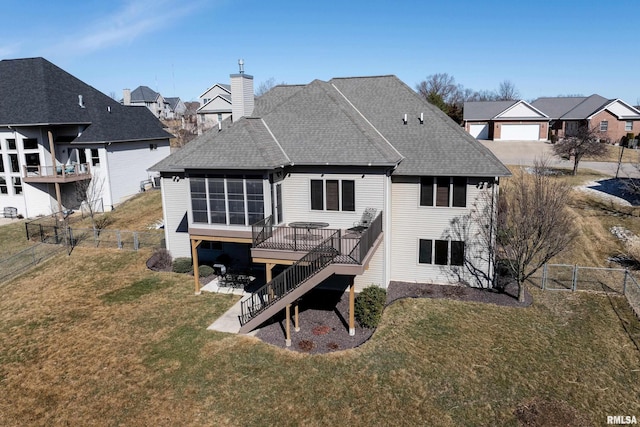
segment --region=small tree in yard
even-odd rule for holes
[[[567,201],[571,186],[547,174],[548,169],[544,160],[536,160],[530,175],[523,170],[516,171],[512,178],[508,178],[500,190],[497,227],[497,240],[500,257],[513,276],[518,286],[518,301],[524,301],[524,282],[553,257],[561,252],[569,245],[576,235],[572,219],[567,210]]]
[[[603,156],[607,153],[607,149],[606,145],[600,142],[600,133],[597,129],[589,127],[585,125],[580,127],[575,135],[567,138],[553,145],[553,150],[555,155],[566,158],[573,157],[574,161],[573,170],[573,175],[577,175],[578,165],[581,159],[586,155],[595,157],[599,157]]]
[[[81,204],[81,208],[86,210],[91,220],[94,230],[100,230],[106,226],[106,221],[98,221],[97,214],[100,210],[102,200],[101,198],[103,191],[105,182],[104,178],[94,177],[90,180],[75,181],[74,193],[76,200]]]

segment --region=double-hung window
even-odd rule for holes
[[[629,132],[633,130],[633,121],[626,121],[625,124],[625,131],[627,131]]]
[[[311,180],[311,185],[310,189],[311,197],[311,210],[341,211],[355,211],[355,180],[340,180],[328,179],[326,180]]]
[[[418,263],[423,264],[448,265],[455,266],[462,266],[464,263],[464,241],[435,240],[427,239],[419,239],[418,258]]]
[[[264,206],[263,183],[262,179],[240,178],[229,178],[217,177],[213,178],[197,177],[190,177],[191,198],[193,219],[194,223],[222,224],[227,225],[250,225],[264,218]]]
[[[608,129],[608,121],[601,121],[600,124],[600,131],[602,132],[606,132]]]
[[[467,189],[467,181],[466,177],[421,177],[420,182],[420,206],[453,207],[466,207]]]

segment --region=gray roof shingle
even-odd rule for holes
[[[126,107],[46,60],[42,58],[26,58],[28,59],[0,60],[0,125],[33,125],[84,124],[89,126],[73,142],[84,143],[133,141],[171,138],[170,134],[163,130],[161,124],[146,107]],[[79,95],[82,96],[82,108],[79,102]]]
[[[609,100],[601,96],[595,94],[588,97],[548,97],[538,98],[530,104],[548,115],[550,119],[577,120],[585,119],[608,103]]]
[[[140,86],[131,92],[131,102],[155,102],[159,94],[147,86]]]
[[[489,101],[465,102],[463,109],[463,120],[490,120],[519,101],[510,101]]]
[[[279,86],[257,99],[253,117],[241,119],[219,132],[215,129],[199,137],[181,150],[154,166],[151,170],[174,171],[189,169],[266,169],[293,163],[297,165],[340,165],[351,166],[366,165],[397,166],[395,174],[412,175],[505,176],[511,173],[494,155],[438,109],[425,101],[395,76],[337,78],[327,82],[316,80],[304,86]],[[408,114],[408,123],[403,124],[403,114]],[[418,121],[422,112],[424,125]]]

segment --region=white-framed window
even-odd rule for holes
[[[149,147],[150,151],[154,151],[157,150],[158,146],[157,144],[149,144]]]
[[[625,131],[632,131],[633,129],[633,121],[626,121],[625,124]]]
[[[264,205],[263,180],[259,178],[236,177],[232,178],[220,177],[190,177],[190,189],[193,219],[194,223],[222,224],[227,225],[243,225],[248,226],[264,219]]]
[[[602,132],[606,132],[608,129],[608,121],[601,121],[600,124],[600,131]]]
[[[7,144],[7,150],[15,150],[17,149],[16,144],[16,140],[14,139],[8,139],[6,140]]]
[[[340,211],[355,211],[355,180],[325,179],[312,179],[310,183],[311,209],[314,210]]]
[[[4,177],[0,177],[0,195],[4,194],[8,194],[8,189],[6,180]]]
[[[466,207],[467,191],[467,177],[435,177],[429,176],[420,178],[420,206],[453,207]]]
[[[419,239],[418,246],[418,263],[423,264],[441,265],[462,266],[464,263],[464,256],[465,246],[464,241],[446,240]]]
[[[18,173],[20,172],[20,168],[18,158],[18,154],[9,154],[9,160],[11,171],[11,172]]]

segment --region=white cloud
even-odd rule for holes
[[[123,8],[101,17],[96,21],[88,23],[86,27],[75,30],[65,39],[50,49],[56,53],[64,52],[73,55],[84,54],[119,45],[130,43],[140,36],[158,31],[165,31],[172,23],[192,13],[200,7],[203,3],[199,1],[185,2],[178,2],[170,0],[127,0]]]

